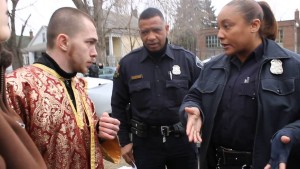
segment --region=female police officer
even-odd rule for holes
[[[296,162],[300,160],[300,150],[297,146],[300,141],[300,56],[288,50],[281,47],[273,41],[276,37],[277,27],[274,16],[267,3],[250,0],[233,0],[223,7],[218,16],[218,37],[224,49],[224,54],[216,57],[206,64],[200,76],[185,98],[180,110],[182,122],[187,122],[186,131],[190,141],[202,142],[200,153],[200,164],[202,169],[211,168],[253,168],[258,169],[267,168],[297,168]]]

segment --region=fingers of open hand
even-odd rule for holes
[[[187,123],[186,129],[186,133],[188,137],[190,142],[191,142],[193,138],[194,126],[194,120],[192,118],[188,118]]]
[[[198,143],[202,142],[202,140],[200,136],[200,127],[198,127],[195,123],[193,124],[192,124],[189,131],[187,131],[187,135],[189,139],[190,142]]]
[[[193,131],[193,137],[192,141],[195,143],[200,143],[202,140],[200,136],[200,131],[195,128]]]
[[[194,132],[192,131],[191,131],[195,124],[195,120],[196,122],[199,118],[199,117],[195,112],[197,108],[193,108],[187,107],[186,106],[185,111],[188,115],[187,119],[187,123],[186,130],[188,136],[191,132]]]
[[[269,164],[268,164],[263,168],[266,169],[286,169],[286,164],[284,163],[280,163],[279,166],[272,166]]]
[[[202,140],[200,136],[200,132],[202,123],[200,116],[200,113],[198,108],[192,107],[193,108],[186,107],[185,110],[187,114],[188,112],[188,116],[187,123],[186,132],[190,142],[200,143]]]
[[[196,137],[194,141],[194,143],[201,143],[202,141],[202,139],[200,135],[200,131],[196,131]]]

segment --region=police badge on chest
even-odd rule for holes
[[[172,74],[175,75],[180,75],[181,73],[180,66],[178,65],[174,65],[172,68]]]

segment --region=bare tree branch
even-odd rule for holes
[[[26,27],[28,21],[31,16],[31,13],[26,20],[24,24],[23,26],[22,24],[22,27],[20,37],[18,43],[17,48],[21,48],[21,47],[23,36],[24,31]]]

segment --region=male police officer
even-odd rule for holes
[[[111,103],[112,107],[112,115],[121,121],[119,137],[122,148],[122,153],[123,157],[128,164],[136,163],[137,168],[144,169],[163,169],[167,166],[168,169],[178,169],[187,168],[192,169],[197,168],[197,162],[195,150],[195,145],[189,143],[186,133],[180,134],[180,128],[178,112],[181,101],[191,86],[199,75],[200,70],[196,65],[196,56],[190,52],[182,48],[173,46],[168,44],[167,35],[169,31],[169,26],[165,22],[162,14],[157,8],[148,8],[141,13],[138,24],[139,24],[140,34],[144,46],[138,49],[133,51],[122,58],[116,71],[114,78],[112,99]],[[130,103],[131,108],[130,115],[130,120],[127,120],[126,109]],[[132,131],[133,136],[132,143],[129,135]]]

